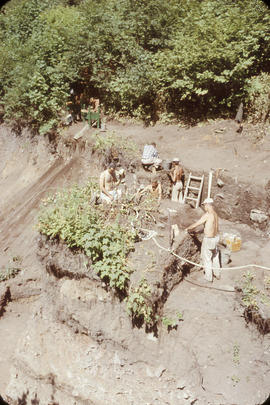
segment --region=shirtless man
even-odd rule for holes
[[[180,162],[178,158],[174,158],[172,162],[172,168],[169,174],[171,179],[173,183],[172,190],[171,199],[172,201],[183,202],[183,191],[182,193],[183,187],[182,178],[183,174],[183,170],[179,163],[181,163]]]
[[[117,181],[115,170],[115,166],[112,162],[107,169],[101,173],[100,178],[100,188],[101,194],[100,196],[102,201],[109,203],[118,199],[119,199],[120,195],[120,194],[116,188],[120,183],[121,179]]]
[[[185,229],[186,231],[190,231],[200,225],[204,224],[204,236],[201,248],[201,256],[204,268],[205,275],[205,279],[210,282],[214,281],[213,280],[213,274],[218,280],[220,277],[220,269],[219,252],[217,246],[219,241],[218,230],[218,216],[214,209],[213,204],[213,198],[206,198],[203,203],[206,213],[196,222]]]

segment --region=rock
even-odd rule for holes
[[[260,224],[268,220],[268,215],[263,212],[263,211],[256,209],[252,209],[250,213],[250,219],[255,222]]]
[[[183,399],[187,399],[186,400],[190,398],[189,394],[185,392],[183,396],[185,398]]]
[[[179,381],[177,385],[177,389],[183,390],[186,386],[186,382],[184,381]]]
[[[219,178],[218,177],[217,182],[218,187],[222,187],[226,184]]]

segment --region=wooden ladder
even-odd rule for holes
[[[201,195],[204,181],[204,174],[200,177],[196,176],[193,176],[190,172],[189,176],[185,190],[183,201],[185,204],[186,200],[192,200],[196,202],[196,208],[198,208],[200,204]],[[194,183],[195,181],[196,185],[195,187]],[[191,192],[193,196],[190,196]]]

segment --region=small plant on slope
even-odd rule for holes
[[[126,300],[127,302],[127,308],[128,312],[132,317],[134,321],[143,321],[146,325],[151,326],[154,322],[154,314],[152,305],[150,299],[152,293],[150,288],[145,278],[140,280],[139,287],[131,289],[130,293]]]

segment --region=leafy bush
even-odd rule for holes
[[[252,89],[248,90],[247,80],[262,73],[269,73],[268,61],[270,56],[269,12],[263,2],[256,0],[225,0],[221,2],[217,0],[171,0],[167,2],[160,0],[72,0],[13,0],[0,15],[0,94],[4,102],[6,119],[19,121],[22,125],[30,125],[42,134],[56,128],[61,110],[65,107],[71,87],[87,99],[91,96],[98,96],[102,101],[104,111],[143,119],[149,123],[160,118],[195,119],[212,116],[232,114],[243,98],[253,94]],[[257,86],[254,81],[250,88]],[[255,101],[255,109],[260,108]],[[262,84],[266,77],[261,76]]]
[[[270,121],[270,73],[262,73],[259,75],[255,76],[248,80],[246,86],[248,107],[249,111],[249,118],[254,122],[265,122]]]
[[[82,249],[85,253],[91,259],[93,267],[102,280],[106,281],[113,288],[124,292],[127,288],[131,271],[127,265],[126,257],[132,248],[135,235],[134,232],[119,224],[117,218],[111,226],[110,220],[110,214],[106,211],[107,207],[101,206],[95,206],[91,204],[97,186],[89,182],[86,186],[81,188],[76,186],[70,190],[57,193],[54,197],[50,197],[44,201],[39,217],[38,228],[41,233],[46,235],[50,238],[58,238],[62,240],[71,248]]]

